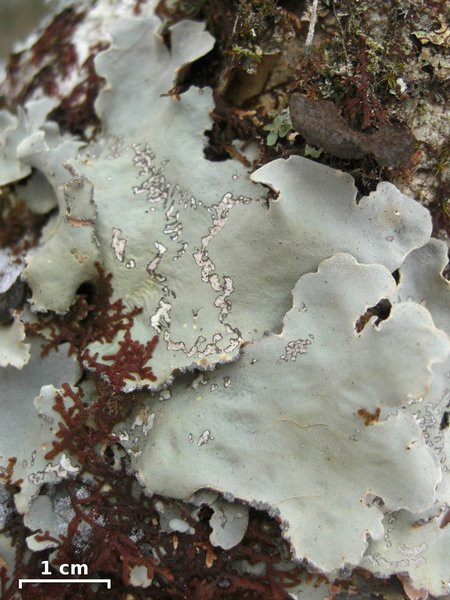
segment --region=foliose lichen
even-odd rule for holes
[[[6,478],[17,509],[31,530],[62,502],[71,503],[73,513],[66,514],[65,531],[96,538],[115,527],[108,550],[92,559],[97,569],[115,569],[121,556],[123,583],[147,588],[158,575],[171,582],[171,574],[143,549],[142,536],[136,531],[125,534],[120,511],[108,521],[93,508],[93,516],[79,508],[84,505],[110,508],[104,472],[116,480],[124,466],[146,491],[211,507],[211,546],[230,549],[243,538],[250,505],[278,517],[295,558],[332,577],[360,565],[380,576],[402,575],[406,589],[441,595],[449,590],[446,513],[450,500],[448,422],[449,291],[441,272],[445,264],[445,245],[431,238],[431,219],[426,209],[385,181],[367,197],[359,198],[352,176],[297,156],[272,161],[251,174],[237,161],[214,163],[204,159],[204,136],[214,104],[211,89],[192,87],[178,97],[169,93],[178,70],[210,51],[215,41],[200,22],[182,21],[171,28],[169,48],[159,34],[160,20],[150,14],[149,2],[144,16],[110,14],[112,46],[94,59],[95,74],[106,82],[95,104],[100,133],[88,143],[61,132],[48,116],[58,101],[45,97],[28,102],[16,115],[0,112],[1,147],[0,184],[16,186],[31,212],[50,214],[37,247],[23,247],[19,274],[31,289],[1,331],[6,349],[1,357],[2,461],[15,457],[14,488],[10,468]],[[198,513],[173,512],[164,527],[172,533],[190,535]],[[60,547],[53,530],[29,536],[28,548]],[[389,307],[387,316],[375,316],[380,301]],[[0,536],[2,552],[9,556],[9,539]],[[207,565],[214,563],[214,550],[208,545]],[[135,488],[130,504],[143,494]],[[26,445],[16,434],[26,431]]]

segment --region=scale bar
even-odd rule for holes
[[[106,583],[107,589],[111,589],[111,579],[65,579],[61,578],[57,579],[41,578],[43,579],[19,579],[18,586],[19,589],[22,589],[24,583]]]

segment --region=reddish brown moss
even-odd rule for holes
[[[124,405],[138,402],[138,395],[115,394],[108,382],[96,378],[97,400],[89,405],[81,393],[64,384],[62,394],[58,394],[54,407],[62,419],[56,441],[46,458],[51,459],[64,450],[76,457],[81,469],[78,478],[65,482],[74,514],[69,524],[67,534],[61,537],[53,564],[87,564],[90,577],[108,577],[112,579],[115,598],[126,598],[129,592],[136,598],[146,598],[145,591],[130,585],[130,573],[133,566],[146,566],[148,578],[153,578],[152,595],[153,599],[178,598],[259,598],[269,600],[283,600],[288,598],[287,589],[301,580],[300,568],[285,572],[276,566],[280,560],[279,531],[277,524],[261,513],[252,510],[249,527],[243,543],[228,552],[212,546],[209,540],[211,509],[201,509],[199,521],[192,517],[187,506],[182,503],[165,499],[165,503],[177,506],[182,516],[196,532],[192,535],[160,531],[159,515],[154,506],[155,499],[147,497],[123,464],[119,468],[108,459],[107,445],[113,453],[113,444],[118,440],[112,432],[113,424],[124,417]],[[55,586],[26,587],[22,596],[23,600],[34,599],[57,600],[77,598],[108,598],[110,593],[101,588],[95,593],[86,586]],[[37,556],[47,559],[48,553],[33,553],[31,562],[27,562],[22,553],[17,572],[22,576],[33,577],[40,571]],[[244,559],[252,563],[263,562],[267,571],[261,576],[240,575],[233,562]],[[105,408],[112,393],[120,399],[118,414],[109,415]],[[89,527],[89,537],[80,541],[81,528],[85,529]],[[5,594],[5,600],[12,596]],[[48,538],[44,532],[42,539]]]
[[[89,56],[82,65],[78,64],[79,58],[72,40],[79,24],[85,18],[85,12],[79,10],[75,7],[69,7],[55,17],[30,49],[11,56],[7,68],[7,76],[5,82],[0,85],[0,106],[15,112],[18,104],[23,104],[38,90],[51,97],[59,97],[62,103],[51,113],[50,118],[55,120],[63,130],[82,137],[92,137],[100,128],[100,122],[95,112],[94,103],[104,80],[96,74],[94,66],[94,57],[109,45],[105,42],[98,43],[89,48]],[[66,97],[62,97],[60,84],[76,69],[79,73],[78,78],[80,82]]]
[[[152,355],[158,341],[158,336],[155,335],[151,340],[144,345],[139,342],[132,340],[130,332],[126,331],[124,338],[119,343],[119,349],[115,354],[109,355],[103,355],[102,359],[106,361],[112,361],[110,365],[97,362],[98,352],[92,357],[87,349],[84,351],[81,357],[82,361],[88,368],[99,376],[107,379],[111,387],[115,392],[119,392],[123,387],[127,381],[136,381],[135,373],[141,379],[157,380],[151,368],[146,366]]]
[[[11,57],[8,65],[6,82],[2,87],[6,92],[3,98],[2,105],[15,111],[16,106],[25,102],[35,89],[42,88],[48,96],[56,96],[58,88],[55,82],[66,78],[73,68],[77,67],[77,56],[72,40],[73,33],[77,26],[86,14],[71,7],[64,10],[54,18],[31,48]],[[24,73],[31,73],[31,78],[23,75]]]
[[[58,59],[56,67],[58,72],[63,78],[68,75],[71,69],[76,63],[77,57],[75,49],[73,45],[70,41],[74,30],[77,24],[85,17],[83,12],[77,14],[74,8],[67,8],[57,15],[46,29],[44,33],[35,43],[31,48],[32,54],[32,63],[38,66],[44,63],[47,65],[50,57]]]
[[[45,330],[49,330],[48,336],[51,340],[43,345],[42,356],[46,355],[63,343],[69,343],[69,354],[76,354],[80,357],[88,345],[93,342],[111,343],[120,331],[129,332],[133,324],[134,317],[142,312],[142,308],[135,308],[129,312],[121,299],[111,302],[112,290],[112,274],[106,274],[100,264],[96,262],[96,267],[98,275],[95,284],[95,290],[92,301],[88,299],[86,293],[80,292],[68,312],[64,315],[52,314],[38,315],[39,323],[27,324],[27,329],[34,333],[40,333]]]
[[[7,467],[0,467],[0,482],[10,495],[10,502],[8,508],[13,512],[8,516],[6,527],[0,529],[0,535],[6,535],[10,538],[15,551],[15,567],[12,573],[8,573],[6,564],[0,563],[0,598],[6,599],[16,593],[18,582],[25,559],[26,532],[21,517],[14,510],[12,498],[14,494],[18,492],[22,480],[13,480],[14,468],[17,461],[16,456],[8,459]]]
[[[50,118],[55,120],[63,130],[67,130],[76,135],[93,137],[100,130],[101,124],[95,110],[94,104],[99,91],[104,83],[104,79],[98,76],[95,70],[94,64],[94,60],[97,54],[109,46],[105,43],[100,43],[90,48],[90,55],[81,68],[84,74],[82,81],[76,86],[68,96],[62,99],[60,104],[56,110],[51,113]]]

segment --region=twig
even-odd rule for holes
[[[314,35],[315,27],[317,20],[318,0],[313,0],[312,3],[310,20],[308,32],[305,44],[305,49],[309,50],[312,44],[313,39]]]

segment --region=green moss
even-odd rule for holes
[[[263,55],[278,52],[280,39],[277,39],[276,30],[284,18],[283,12],[277,10],[277,2],[272,0],[240,0],[236,12],[231,41],[231,51],[239,66],[249,73],[255,73]]]
[[[274,120],[262,128],[266,131],[268,131],[267,141],[266,142],[268,146],[273,146],[277,142],[278,138],[284,138],[293,128],[292,122],[290,116],[289,111],[285,109],[275,116]]]

